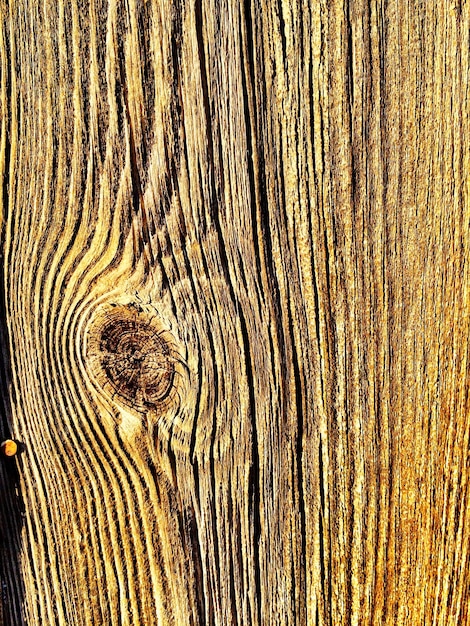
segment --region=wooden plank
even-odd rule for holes
[[[0,167],[4,296],[2,368],[2,434],[22,441],[25,451],[12,463],[0,465],[2,621],[5,625],[168,624],[469,625],[468,383],[469,286],[469,5],[466,1],[300,0],[259,1],[185,0],[0,0]]]

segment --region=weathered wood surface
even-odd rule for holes
[[[276,0],[171,0],[0,0],[0,161],[4,298],[2,337],[3,434],[20,439],[26,448],[14,463],[1,463],[1,542],[2,624],[10,625],[354,625],[470,625],[469,502],[469,127],[469,3],[465,0]]]

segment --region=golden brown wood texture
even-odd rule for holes
[[[470,624],[469,378],[470,286],[469,126],[469,3],[465,0],[0,0],[0,161],[4,298],[1,333],[3,435],[20,439],[25,449],[15,460],[1,461],[1,619],[4,626],[165,625],[373,625],[453,626]]]

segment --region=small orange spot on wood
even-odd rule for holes
[[[4,441],[0,444],[1,451],[3,455],[7,457],[11,457],[15,456],[18,450],[18,446],[16,442],[13,440],[9,439]]]

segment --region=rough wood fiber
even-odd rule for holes
[[[2,318],[3,435],[20,438],[26,449],[14,463],[1,463],[1,619],[3,625],[345,625],[469,625],[469,256],[469,3],[465,0],[244,0],[0,0],[0,165],[5,303]]]

